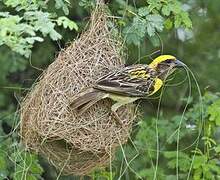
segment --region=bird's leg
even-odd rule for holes
[[[121,119],[116,112],[113,111],[111,112],[113,116],[116,123],[116,124],[120,124],[118,125],[123,126],[123,124],[121,120]]]
[[[122,106],[123,105],[125,105],[120,102],[116,102],[116,103],[112,105],[111,110],[114,112],[116,112],[118,108]]]
[[[112,114],[113,114],[115,118],[113,119],[115,119],[117,124],[123,125],[122,121],[121,120],[121,119],[116,112],[118,108],[122,106],[122,105],[124,105],[119,102],[115,103],[114,106],[113,104],[111,108]]]
[[[138,99],[140,99],[136,97],[130,98],[132,97],[123,97],[117,96],[113,96],[110,98],[116,101],[116,103],[112,105],[111,110],[113,114],[115,117],[115,118],[119,124],[123,125],[122,121],[121,120],[121,119],[116,112],[118,108],[122,106],[133,102],[137,100]]]

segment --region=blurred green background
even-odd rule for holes
[[[190,80],[186,78],[187,73],[183,71],[178,72],[163,93],[159,114],[157,111],[158,99],[141,101],[142,121],[134,126],[134,130],[132,134],[132,141],[123,147],[126,155],[126,159],[120,148],[113,163],[112,172],[109,168],[98,170],[84,179],[165,179],[169,180],[178,179],[220,179],[220,141],[219,137],[220,115],[220,98],[218,93],[220,86],[220,75],[219,71],[220,63],[220,0],[214,0],[108,0],[107,5],[112,16],[116,16],[114,28],[123,36],[128,53],[127,64],[138,63],[149,63],[151,59],[161,54],[173,54],[187,64],[196,78],[202,96],[191,73]],[[35,0],[0,0],[0,179],[56,179],[59,173],[41,157],[30,153],[27,154],[32,161],[23,161],[26,155],[21,146],[17,133],[12,132],[19,122],[18,108],[20,102],[37,78],[54,60],[60,49],[64,48],[66,43],[73,41],[83,29],[88,21],[91,11],[95,4],[93,0],[51,0],[47,1]],[[79,179],[79,177],[69,176],[62,176],[58,179]],[[157,134],[159,138],[159,146],[161,151],[157,155]],[[129,166],[124,160],[131,160]],[[159,159],[158,166],[154,166]],[[189,94],[191,88],[193,94]],[[185,104],[188,105],[185,112]],[[22,176],[26,172],[26,177]]]

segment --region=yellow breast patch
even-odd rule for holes
[[[161,79],[157,78],[155,80],[154,88],[153,92],[148,95],[152,95],[158,91],[162,86],[163,85],[163,81]]]

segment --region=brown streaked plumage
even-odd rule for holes
[[[152,63],[148,65],[144,64],[139,64],[128,66],[118,71],[111,72],[102,77],[91,87],[81,92],[72,100],[71,107],[75,109],[79,110],[79,113],[83,113],[90,107],[100,100],[105,98],[109,98],[116,102],[111,109],[114,113],[121,106],[135,101],[138,99],[147,97],[152,95],[160,89],[163,84],[163,80],[170,74],[174,71],[176,67],[181,67],[185,65],[173,56],[167,55],[162,55],[152,61]]]

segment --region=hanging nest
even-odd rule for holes
[[[68,174],[87,174],[96,167],[105,166],[113,156],[117,147],[126,142],[129,136],[135,116],[135,108],[133,104],[127,105],[118,109],[117,113],[120,118],[123,125],[117,124],[110,110],[113,103],[110,99],[101,100],[91,107],[86,112],[79,116],[76,111],[70,108],[71,100],[75,96],[82,90],[87,87],[91,87],[98,79],[110,71],[119,69],[124,67],[124,60],[122,54],[122,46],[121,41],[112,36],[112,31],[108,27],[106,11],[104,5],[101,4],[95,8],[92,14],[88,30],[81,34],[80,38],[76,40],[65,49],[61,51],[56,59],[42,75],[38,83],[36,83],[21,105],[21,135],[23,144],[29,149],[44,155],[58,168]]]

